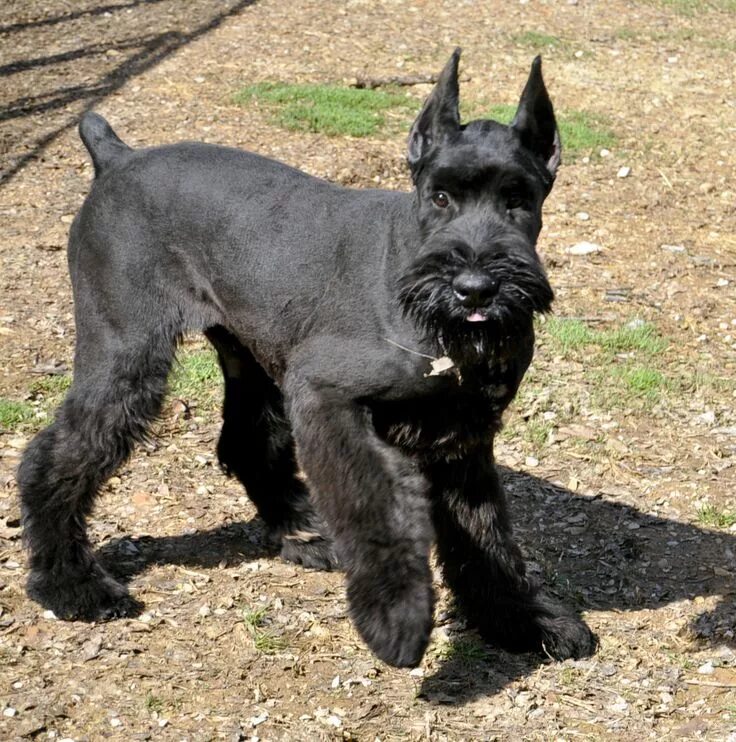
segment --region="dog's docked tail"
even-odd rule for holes
[[[130,147],[119,138],[105,119],[101,116],[93,112],[87,112],[82,116],[79,126],[79,133],[82,140],[90,154],[95,168],[95,176],[98,177],[112,164],[133,151]]]

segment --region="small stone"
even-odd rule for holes
[[[57,620],[57,616],[55,614],[52,610],[45,610],[42,614],[43,618],[47,620]]]
[[[102,647],[102,636],[94,636],[84,643],[81,648],[81,657],[85,662],[90,661],[98,657]]]
[[[127,556],[136,556],[140,554],[140,550],[134,542],[128,540],[124,540],[119,544],[118,549],[121,553]]]
[[[622,697],[618,696],[616,701],[608,706],[607,709],[613,712],[622,713],[628,710],[629,706],[628,702]]]
[[[594,243],[584,241],[569,247],[566,251],[568,254],[580,256],[587,255],[602,251],[602,247]]]
[[[211,614],[211,610],[209,606],[205,604],[200,607],[198,611],[198,615],[201,617],[206,617],[210,615]]]
[[[255,728],[257,726],[265,722],[269,717],[269,713],[264,711],[263,713],[255,717],[251,717],[250,722],[251,726]]]
[[[574,54],[575,57],[578,58],[578,59],[583,57],[583,51],[579,50],[577,50]]]
[[[525,459],[525,465],[529,468],[533,468],[538,466],[540,461],[536,458],[532,456],[527,456]]]
[[[414,668],[408,673],[412,677],[416,677],[420,678],[424,677],[425,673],[423,669],[421,668]]]
[[[606,148],[602,148],[599,153],[601,158],[606,158],[610,156],[611,156],[611,151]]]
[[[581,211],[576,214],[577,218],[582,221],[586,221],[590,220],[590,216],[588,212]]]
[[[707,425],[711,425],[716,422],[716,418],[715,414],[713,410],[707,410],[707,411],[697,416],[696,419],[697,421]]]
[[[335,689],[339,688],[340,684],[340,676],[336,675],[333,679],[331,683],[331,688]]]
[[[729,281],[728,280],[724,278],[719,278],[716,285],[719,287],[724,287],[729,285]]]
[[[110,719],[110,725],[115,728],[122,726],[122,722],[119,718],[115,717]]]
[[[15,708],[11,707],[6,707],[3,711],[3,716],[11,718],[15,716],[16,716],[17,712]]]
[[[715,669],[711,661],[709,661],[698,667],[697,672],[703,675],[710,675],[714,673]]]
[[[626,166],[622,166],[618,171],[617,173],[617,177],[620,178],[625,178],[629,176],[631,172],[631,168]]]
[[[663,244],[660,249],[673,253],[684,253],[687,249],[682,245],[673,245]]]

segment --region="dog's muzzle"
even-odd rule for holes
[[[456,275],[451,284],[454,296],[463,308],[468,310],[466,321],[471,322],[485,322],[488,318],[488,310],[498,292],[499,286],[499,280],[486,272],[475,270],[465,270]]]
[[[543,268],[536,258],[498,250],[481,258],[471,256],[464,250],[436,250],[416,259],[399,281],[399,297],[405,313],[424,331],[437,339],[442,347],[457,347],[471,345],[476,348],[488,349],[510,335],[529,331],[535,312],[545,312],[550,309],[553,293]]]

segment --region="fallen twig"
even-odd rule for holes
[[[435,84],[438,80],[438,76],[433,74],[426,74],[424,75],[398,76],[383,78],[374,78],[358,77],[350,86],[359,89],[372,89],[389,86],[411,86],[423,84]],[[461,82],[466,82],[470,80],[469,76],[460,79]]]
[[[688,679],[683,682],[690,685],[713,687],[719,688],[736,689],[736,683],[723,683],[711,681],[701,681],[692,679]]]

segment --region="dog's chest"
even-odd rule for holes
[[[485,379],[482,385],[469,380],[458,381],[448,379],[445,390],[429,397],[381,404],[373,407],[373,422],[378,434],[389,443],[401,449],[407,454],[429,460],[451,460],[461,458],[480,447],[488,447],[501,426],[501,415],[514,396],[518,383],[516,379]]]

